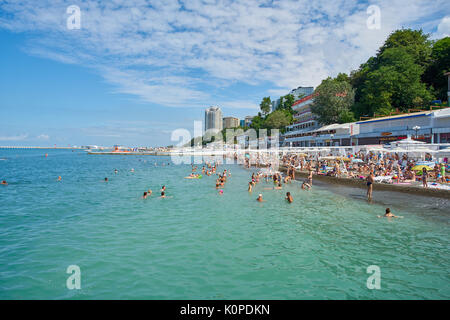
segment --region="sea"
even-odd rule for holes
[[[201,179],[185,179],[191,172],[191,163],[175,164],[170,157],[127,155],[90,155],[81,150],[37,149],[0,149],[0,180],[7,180],[8,186],[0,185],[0,299],[298,299],[450,299],[450,227],[450,200],[389,192],[374,192],[374,203],[366,202],[365,189],[313,183],[312,190],[302,190],[298,181],[284,185],[282,190],[273,190],[273,182],[260,181],[250,194],[247,189],[252,172],[258,172],[256,168],[246,169],[237,164],[223,164],[218,167],[219,173],[225,169],[231,173],[221,195],[215,187],[216,176],[203,175]],[[395,215],[404,217],[396,219],[379,218],[388,206]],[[290,204],[284,199],[288,190],[295,200]],[[166,198],[159,198],[162,185],[166,186]],[[142,199],[143,191],[153,190],[151,197]],[[262,193],[264,202],[256,202],[257,195]],[[196,164],[200,173],[202,164]]]

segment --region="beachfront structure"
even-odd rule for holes
[[[380,118],[376,118],[369,120],[356,122],[354,127],[358,127],[352,136],[352,141],[357,145],[381,144],[385,144],[390,142],[407,138],[407,136],[411,136],[416,140],[422,141],[428,143],[450,143],[450,108],[447,108],[438,110],[418,112]]]
[[[384,117],[351,123],[341,124],[333,124],[321,127],[311,129],[303,124],[304,122],[295,123],[287,128],[290,131],[285,132],[283,146],[294,147],[335,146],[346,146],[369,145],[387,144],[394,141],[405,139],[410,136],[419,141],[436,144],[450,143],[450,108],[431,111],[427,111]]]
[[[240,126],[240,122],[238,118],[232,117],[224,117],[223,120],[223,129],[234,128],[236,128]]]
[[[288,94],[290,94],[294,96],[294,100],[298,100],[299,99],[310,95],[313,94],[314,90],[314,87],[304,87],[300,86],[296,88],[291,90]],[[282,98],[280,98],[275,101],[272,102],[272,111],[274,111],[278,108],[282,101]]]
[[[245,127],[245,120],[240,120],[240,125],[242,128]]]
[[[220,108],[215,106],[211,106],[211,107],[205,110],[205,132],[210,129],[221,131],[223,128],[223,121],[222,112]]]
[[[288,146],[297,147],[304,147],[311,146],[309,138],[301,138],[305,136],[310,136],[314,130],[318,129],[319,125],[315,115],[311,112],[311,106],[314,102],[315,94],[311,94],[294,102],[292,106],[294,113],[294,123],[286,127],[286,132],[283,136],[284,141],[282,145]]]

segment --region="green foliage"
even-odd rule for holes
[[[376,113],[386,115],[395,110],[406,111],[410,108],[426,107],[435,96],[433,86],[437,85],[443,90],[445,80],[444,76],[439,84],[433,81],[436,77],[436,70],[429,67],[436,61],[441,61],[438,57],[445,57],[445,43],[440,43],[433,59],[433,42],[429,40],[429,35],[425,34],[420,30],[402,29],[392,33],[378,51],[377,56],[369,58],[367,62],[361,65],[359,69],[351,72],[350,77],[350,82],[355,89],[355,103],[352,108],[356,116],[372,116]]]
[[[266,115],[270,113],[272,104],[272,102],[269,95],[269,97],[265,97],[263,98],[261,104],[260,102],[260,106],[262,113]]]
[[[293,123],[293,117],[290,111],[286,109],[278,109],[280,110],[276,110],[268,115],[264,122],[264,124],[265,128],[270,129],[283,129],[287,126]]]
[[[323,81],[316,89],[318,95],[315,99],[314,103],[311,108],[313,113],[315,113],[318,117],[318,121],[322,124],[343,123],[349,121],[347,120],[353,121],[354,117],[351,107],[354,102],[355,91],[352,87],[350,83],[345,80],[343,80],[341,75],[341,77],[333,79],[329,77]]]
[[[425,72],[423,76],[423,81],[427,83],[431,87],[434,94],[436,98],[446,102],[447,98],[447,94],[448,86],[447,81],[447,76],[443,75],[447,72],[450,72],[450,37],[446,37],[439,40],[434,43],[431,55],[431,61]]]

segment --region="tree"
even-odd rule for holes
[[[311,108],[313,113],[318,116],[318,121],[323,124],[342,123],[354,119],[353,114],[350,109],[354,102],[355,92],[349,82],[336,79],[330,77],[322,81],[322,82],[316,89],[316,93],[318,93]]]
[[[383,45],[378,52],[377,57],[381,57],[385,51],[394,48],[403,48],[406,52],[408,54],[413,57],[415,63],[420,65],[424,67],[428,65],[431,59],[432,45],[432,41],[429,40],[429,34],[425,34],[422,30],[403,29],[397,30],[391,33]]]
[[[270,95],[269,97],[265,97],[263,98],[261,104],[260,102],[260,107],[263,114],[266,115],[270,113],[272,105],[272,100],[271,102]]]
[[[256,115],[258,116],[253,117],[252,121],[250,125],[250,128],[252,128],[256,130],[257,132],[260,129],[264,128],[264,120],[260,115]]]
[[[432,88],[433,93],[435,94],[436,98],[440,99],[444,101],[447,100],[447,89],[448,91],[447,77],[443,75],[447,72],[450,72],[450,37],[445,37],[435,42],[432,49],[431,58],[431,63],[427,68],[422,78],[425,83]]]
[[[286,126],[290,125],[293,121],[293,117],[289,110],[285,109],[278,109],[280,110],[276,110],[268,115],[265,121],[265,128],[270,129],[279,129],[283,132]]]
[[[293,95],[292,94],[288,94],[288,95],[281,97],[281,100],[280,105],[278,109],[283,109],[287,110],[291,112],[291,114],[293,113],[292,106],[295,101],[295,99]]]
[[[421,77],[424,71],[424,67],[416,63],[414,57],[404,48],[390,48],[384,50],[379,59],[379,68],[367,73],[361,92],[360,102],[371,115],[374,113],[381,114],[387,114],[397,109],[404,111],[414,106],[413,100],[417,101],[421,100],[428,103],[431,99],[431,95],[427,89],[426,85],[421,82]]]

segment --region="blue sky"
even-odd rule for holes
[[[298,86],[317,86],[323,78],[355,69],[378,49],[390,32],[401,27],[422,28],[436,39],[450,34],[450,6],[447,1],[396,0],[384,1],[261,1],[194,0],[184,1],[63,1],[7,1],[0,1],[0,145],[64,146],[93,144],[110,145],[114,144],[155,146],[172,144],[170,137],[172,131],[179,128],[192,129],[195,120],[202,121],[205,107],[219,105],[225,116],[243,117],[256,114],[261,98],[269,95],[274,99]],[[66,8],[75,4],[81,8],[81,29],[68,30]],[[367,26],[369,4],[380,7],[380,29],[371,29]]]

